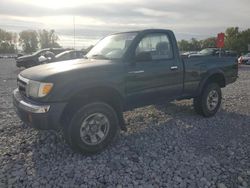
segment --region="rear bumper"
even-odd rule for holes
[[[20,94],[18,90],[19,89],[17,89],[13,91],[13,104],[18,115],[23,122],[28,125],[34,128],[44,130],[57,130],[60,126],[60,121],[63,110],[66,105],[66,103],[60,103],[40,104],[38,103],[25,100]]]

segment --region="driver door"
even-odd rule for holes
[[[178,68],[176,60],[174,56],[173,50],[169,36],[165,33],[153,33],[149,34],[142,38],[135,50],[135,59],[133,65],[128,65],[127,69],[126,84],[126,89],[128,101],[129,104],[138,106],[146,104],[150,104],[161,101],[163,99],[171,99],[181,94],[182,88],[182,69]]]

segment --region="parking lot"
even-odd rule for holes
[[[92,156],[85,156],[73,152],[64,141],[61,135],[51,131],[38,131],[23,125],[13,110],[11,95],[12,91],[16,86],[16,77],[19,72],[13,59],[0,59],[0,187],[55,187],[179,187],[216,187],[223,188],[250,187],[250,70],[250,66],[240,66],[239,71],[239,80],[223,89],[223,100],[221,110],[213,118],[203,118],[195,113],[192,106],[192,100],[177,101],[156,106],[148,106],[124,113],[128,131],[122,132],[118,142],[100,154]]]

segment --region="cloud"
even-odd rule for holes
[[[250,27],[249,19],[250,15],[249,6],[250,8],[250,0],[244,0],[239,1],[231,0],[212,0],[208,1],[202,0],[147,0],[121,0],[117,1],[109,0],[92,0],[87,2],[80,0],[45,0],[41,1],[27,0],[1,0],[0,13],[0,27],[17,31],[20,30],[30,28],[34,29],[51,28],[55,29],[61,35],[72,35],[73,16],[75,16],[76,29],[77,34],[89,37],[96,38],[113,32],[129,30],[134,30],[148,28],[166,28],[174,30],[177,35],[178,39],[195,37],[198,38],[204,38],[210,36],[214,36],[219,32],[224,31],[227,27],[238,26],[243,29]]]

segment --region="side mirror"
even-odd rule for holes
[[[137,54],[135,58],[135,60],[139,62],[146,61],[151,61],[152,59],[151,53],[149,52],[141,52]]]

